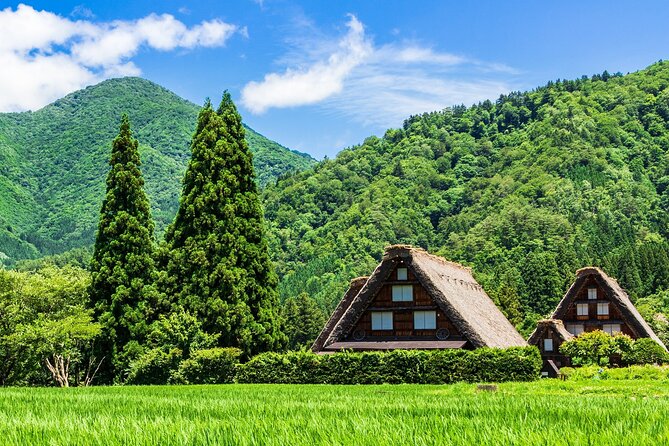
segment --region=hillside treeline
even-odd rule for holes
[[[660,313],[669,312],[667,297],[669,256],[668,234],[669,179],[669,62],[660,62],[640,72],[626,75],[606,73],[574,80],[556,81],[526,93],[513,93],[469,107],[460,106],[408,118],[401,129],[389,129],[382,138],[372,137],[307,171],[285,177],[265,189],[263,198],[271,237],[271,250],[281,278],[280,289],[283,298],[305,291],[326,309],[333,309],[352,276],[370,274],[386,244],[409,243],[472,267],[477,279],[516,325],[528,333],[536,319],[551,312],[573,279],[575,270],[586,265],[599,265],[620,282],[641,305],[645,314],[662,334],[666,319]]]

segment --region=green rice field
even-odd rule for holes
[[[309,385],[237,385],[73,388],[0,388],[0,444],[5,445],[553,445],[642,445],[669,444],[669,381],[632,380],[620,381],[570,381],[544,380],[539,382],[499,384],[497,391],[480,391],[476,385],[464,384],[436,386],[416,385],[343,386]]]

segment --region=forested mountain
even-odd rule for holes
[[[127,113],[139,142],[147,188],[158,234],[171,222],[177,209],[182,177],[190,154],[189,146],[200,107],[149,81],[138,78],[123,78],[110,80],[71,94],[36,112],[0,114],[0,263],[11,264],[13,260],[62,252],[75,247],[90,246],[93,242],[99,210],[103,197],[111,143],[117,131],[121,113]],[[247,139],[253,153],[258,182],[262,185],[290,171],[304,169],[316,162],[308,155],[292,151],[247,128]]]
[[[530,92],[514,93],[470,107],[461,106],[408,118],[402,128],[387,131],[383,138],[372,137],[309,170],[283,178],[264,191],[264,201],[283,299],[306,291],[328,310],[338,301],[352,276],[370,273],[388,243],[410,243],[472,267],[477,279],[516,324],[525,323],[528,329],[535,319],[550,312],[573,279],[576,268],[598,264],[623,284],[635,299],[661,293],[638,302],[648,318],[667,307],[669,283],[669,84],[669,63],[661,62],[627,76],[607,74],[551,83]],[[666,322],[660,315],[655,325]]]

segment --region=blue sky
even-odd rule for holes
[[[0,111],[15,111],[38,108],[67,93],[109,77],[136,74],[160,84],[195,103],[202,104],[206,96],[216,100],[224,89],[230,90],[247,125],[289,147],[312,154],[315,158],[332,157],[342,148],[362,142],[369,135],[382,135],[387,128],[399,126],[407,116],[462,103],[466,105],[513,90],[527,90],[558,78],[574,78],[585,74],[635,71],[669,55],[669,2],[563,1],[559,2],[507,1],[325,1],[253,0],[219,1],[76,1],[0,2]]]

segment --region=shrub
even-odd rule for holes
[[[185,384],[212,384],[233,383],[235,375],[235,368],[239,361],[242,351],[236,348],[212,348],[208,349],[197,350],[192,353],[189,359],[183,360],[179,365],[178,374]]]
[[[266,353],[258,355],[245,364],[239,365],[237,369],[237,381],[241,383],[323,383],[332,384],[439,383],[494,381],[526,381],[538,379],[542,363],[539,351],[534,347],[516,347],[507,349],[484,348],[472,351],[458,350],[414,351],[398,350],[386,353],[376,352],[364,352],[360,353],[346,352],[327,355],[317,355],[310,352]]]
[[[629,336],[620,334],[615,336],[612,336],[600,330],[590,332],[586,332],[574,338],[563,343],[560,347],[560,352],[570,357],[573,365],[608,365],[611,355],[622,355],[630,351],[633,344],[633,342]]]
[[[156,348],[148,351],[130,364],[130,370],[126,383],[135,385],[158,384],[166,384],[177,372],[179,364],[182,358],[182,350],[175,348],[166,351]]]
[[[636,364],[662,364],[668,362],[669,356],[664,348],[652,339],[648,338],[640,338],[634,342],[630,351],[626,352],[622,355],[622,362],[629,365]]]

